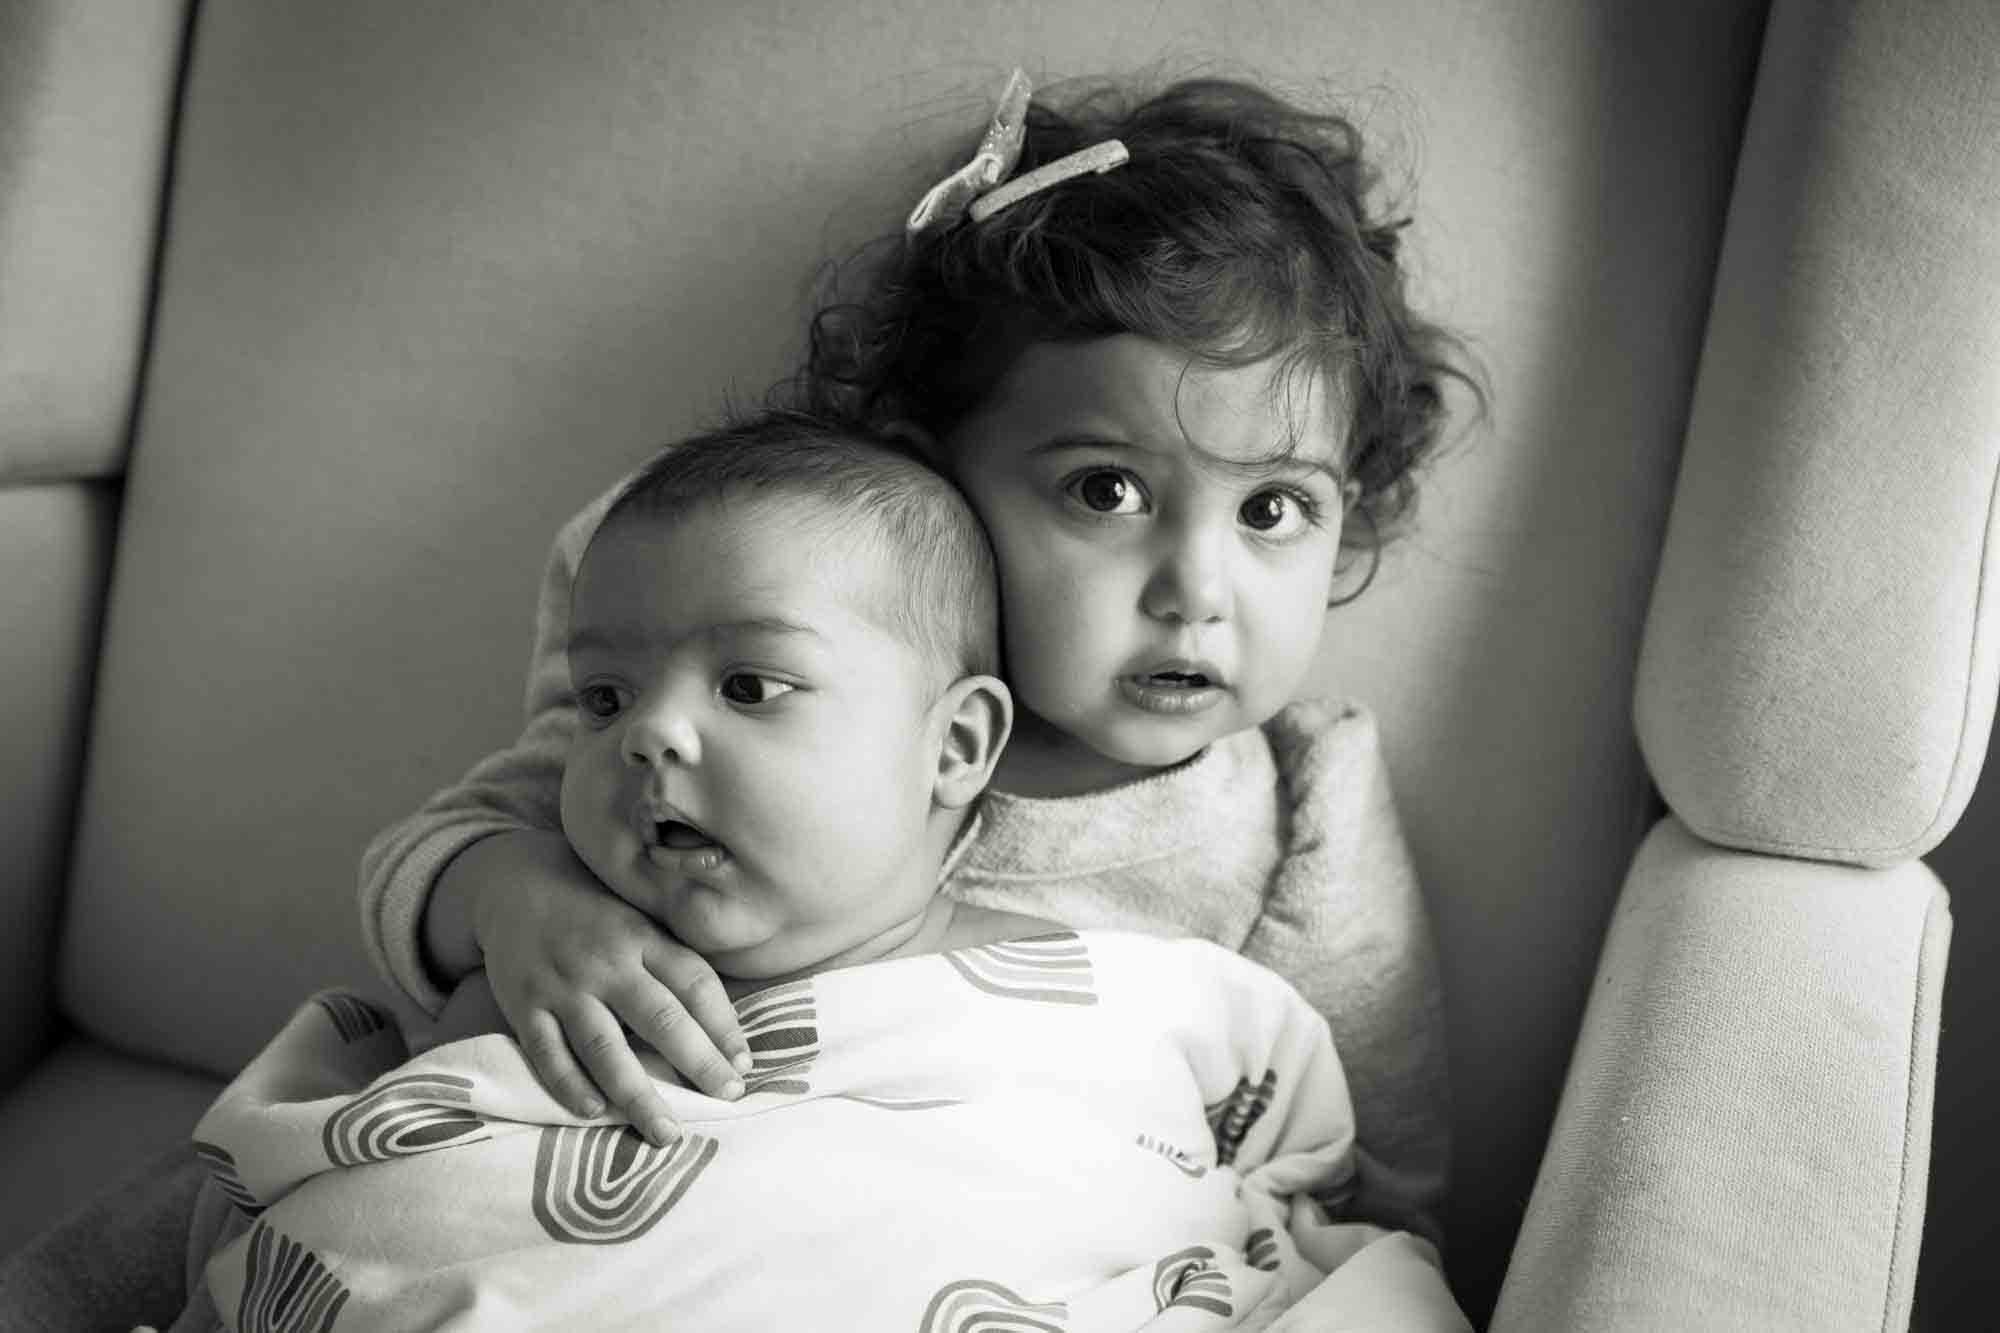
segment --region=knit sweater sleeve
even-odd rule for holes
[[[564,758],[576,721],[566,653],[573,582],[584,552],[618,490],[615,486],[572,517],[556,537],[541,580],[525,696],[525,727],[512,744],[480,760],[458,782],[435,793],[418,810],[379,832],[362,854],[358,879],[363,942],[378,972],[422,1011],[434,1017],[447,997],[423,962],[422,925],[427,900],[444,868],[471,843],[492,834],[521,829],[559,830],[559,799]]]
[[[1420,888],[1398,822],[1372,716],[1356,706],[1310,702],[1290,706],[1267,726],[1290,818],[1285,854],[1241,953],[1285,976],[1327,1019],[1350,1084],[1356,1113],[1358,1184],[1352,1212],[1366,1221],[1416,1232],[1441,1245],[1440,1215],[1450,1163],[1442,994],[1436,952]]]

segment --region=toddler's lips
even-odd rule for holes
[[[1144,711],[1167,716],[1184,716],[1204,712],[1222,702],[1225,692],[1220,676],[1204,663],[1174,662],[1162,664],[1148,671],[1121,676],[1117,686],[1126,700]]]

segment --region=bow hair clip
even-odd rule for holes
[[[1079,175],[1109,171],[1130,159],[1124,144],[1116,139],[1102,141],[1009,180],[1020,158],[1032,85],[1025,72],[1017,68],[1009,76],[987,130],[971,159],[927,191],[906,221],[906,235],[915,236],[930,230],[948,228],[968,214],[978,224],[1017,201]]]

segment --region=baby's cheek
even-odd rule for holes
[[[587,744],[573,747],[565,765],[560,792],[559,811],[562,829],[573,850],[601,877],[606,873],[605,863],[612,849],[607,845],[615,822],[609,809],[610,791],[601,771],[602,760]]]

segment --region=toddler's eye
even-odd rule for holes
[[[1239,519],[1248,527],[1263,535],[1289,536],[1312,517],[1308,501],[1285,490],[1270,489],[1258,492],[1245,500],[1239,509]]]
[[[1126,514],[1142,512],[1143,494],[1133,479],[1123,472],[1100,468],[1081,473],[1067,483],[1066,488],[1074,498],[1092,512],[1106,514]]]
[[[598,720],[604,720],[616,715],[621,706],[618,691],[610,685],[594,684],[585,686],[577,692],[577,700],[580,708],[586,716]]]
[[[780,696],[793,691],[796,687],[786,682],[748,672],[736,672],[725,676],[720,685],[720,692],[725,700],[740,705],[756,705],[770,702]]]

